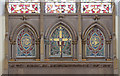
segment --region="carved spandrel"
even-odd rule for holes
[[[101,18],[97,16],[99,15],[95,15],[94,19],[93,17],[94,21],[97,21]]]
[[[21,17],[23,18],[19,18],[24,21],[28,19],[31,19],[26,17],[26,16]]]

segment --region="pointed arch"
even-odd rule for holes
[[[94,27],[90,29],[87,34],[85,40],[86,38],[86,48],[85,46],[86,50],[86,56],[91,57],[102,57],[100,56],[104,57],[105,55],[104,51],[105,53],[105,36],[101,30],[97,27]]]
[[[72,57],[72,37],[71,33],[66,27],[61,24],[60,23],[57,27],[52,30],[49,37],[50,45],[49,44],[50,49],[49,53],[50,57]]]
[[[20,30],[22,30],[22,29],[27,27],[29,29],[33,32],[36,40],[40,39],[39,38],[39,35],[35,28],[33,27],[34,26],[26,22],[24,22],[20,24],[15,27],[11,33],[9,39],[12,41],[16,41],[16,38]]]
[[[20,24],[15,27],[10,35],[10,41],[14,42],[15,44],[16,45],[12,45],[17,49],[13,50],[16,57],[17,58],[21,57],[20,58],[32,57],[36,57],[36,47],[37,49],[36,44],[37,46],[36,41],[38,41],[39,37],[39,36],[35,28],[30,24],[26,22],[24,22]]]
[[[71,25],[70,26],[67,22],[60,20],[56,21],[53,25],[49,26],[50,27],[46,30],[45,34],[45,38],[49,41],[49,49],[48,47],[49,51],[49,57],[59,57],[57,56],[61,57],[59,56],[64,57],[72,57],[73,55],[73,48],[72,41],[77,40],[77,33],[76,32]],[[61,38],[59,37],[57,37],[60,36],[60,29],[62,33]],[[58,36],[56,36],[53,36],[53,33],[56,33],[54,34]],[[60,47],[61,49],[62,52],[60,52]],[[59,35],[56,34],[57,31]],[[57,47],[56,49],[54,48]],[[51,52],[52,49],[52,54]],[[54,53],[57,52],[59,53]],[[57,45],[54,45],[55,44]],[[59,46],[60,45],[62,46]]]
[[[49,38],[51,31],[55,28],[60,24],[61,24],[69,30],[73,38],[73,40],[77,40],[77,34],[73,27],[66,22],[61,20],[57,21],[53,24],[54,25],[49,26],[45,33],[45,37],[47,37],[47,40]]]
[[[88,28],[87,26],[86,30],[83,31],[82,38],[84,40],[86,36],[90,29],[96,27],[100,29],[103,33],[105,35],[105,39],[108,40],[110,40],[111,36],[111,34],[109,30],[104,26],[98,22],[96,22],[92,23]]]
[[[32,31],[27,27],[26,27],[22,29],[21,29],[18,34],[16,38],[16,49],[17,51],[16,56],[19,57],[35,57],[36,55],[36,46],[35,48],[36,44],[36,40],[34,35]]]

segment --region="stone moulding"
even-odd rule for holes
[[[91,67],[95,68],[93,67],[98,68],[113,68],[113,63],[9,63],[9,65],[8,63],[9,67],[13,68],[17,68],[28,67],[89,67],[87,68]]]

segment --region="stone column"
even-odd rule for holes
[[[44,16],[43,17],[44,9],[44,5],[41,1],[41,8],[40,21],[40,33],[41,37],[40,44],[40,54],[41,56],[40,57],[41,61],[44,61],[45,57],[44,46],[44,24],[43,20]]]
[[[82,61],[86,61],[85,57],[86,55],[86,40],[84,40],[82,41],[83,49],[84,50],[82,54],[84,55],[81,57],[83,57]]]
[[[113,54],[114,66],[114,74],[118,74],[118,60],[116,54],[116,39],[115,26],[115,3],[112,4],[113,8],[113,16],[112,14],[113,18],[113,47],[112,51],[113,49]]]
[[[40,55],[39,46],[40,42],[39,39],[35,41],[37,42],[35,43],[36,45],[36,61],[40,61]]]
[[[79,33],[78,38],[78,52],[79,50],[78,54],[79,53],[78,57],[78,61],[82,61],[82,46],[81,41],[82,43],[81,36],[81,13],[80,15],[81,11],[80,10],[81,6],[79,2],[78,5],[78,35]]]
[[[45,44],[46,48],[45,46],[45,51],[46,55],[45,53],[46,58],[45,56],[45,61],[49,61],[50,60],[49,57],[49,47],[50,43],[48,39],[45,40]]]
[[[111,61],[110,56],[110,47],[111,41],[106,41],[107,47],[107,61]]]
[[[77,61],[78,59],[76,57],[76,47],[77,41],[75,40],[76,41],[72,41],[73,51],[73,61]]]
[[[120,47],[119,44],[120,46],[120,0],[119,1],[117,0],[118,2],[118,53],[119,65],[119,76],[120,74],[120,54],[119,56],[120,53],[120,49],[119,51]]]

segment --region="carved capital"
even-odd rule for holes
[[[109,41],[106,41],[106,44],[110,44],[111,43],[110,39]]]
[[[12,45],[15,45],[16,43],[16,41],[10,41],[11,46]]]
[[[76,45],[77,43],[77,41],[75,40],[71,42],[73,43],[71,44]]]
[[[40,41],[38,40],[36,40],[36,44],[40,44]]]
[[[45,44],[48,45],[50,44],[49,40],[45,40]]]
[[[82,43],[85,44],[86,44],[86,40],[82,40]]]

